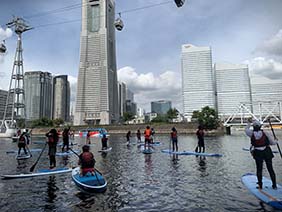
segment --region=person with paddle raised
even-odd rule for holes
[[[95,168],[94,170],[95,162],[94,156],[92,152],[90,152],[90,147],[88,145],[84,145],[82,148],[82,152],[83,151],[79,156],[79,160],[78,165],[80,165],[81,169],[81,175],[83,176],[87,174],[88,172],[92,174],[93,176],[95,173]]]
[[[263,131],[261,128],[261,124],[258,120],[254,120],[253,123],[253,130],[250,128],[252,120],[248,118],[248,123],[245,129],[245,132],[247,136],[251,138],[251,146],[250,150],[252,155],[255,160],[256,164],[258,190],[263,188],[262,175],[263,165],[263,161],[265,161],[272,183],[272,188],[277,190],[276,177],[272,164],[272,159],[274,156],[270,147],[270,145],[276,145],[277,143],[268,133]]]
[[[56,129],[51,129],[47,134],[46,132],[46,136],[48,139],[47,143],[48,143],[49,149],[48,156],[49,154],[50,165],[50,169],[52,169],[56,167],[56,151],[57,145],[59,138],[58,134]]]

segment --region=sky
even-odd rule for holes
[[[116,0],[116,17],[119,12],[124,23],[124,29],[116,32],[116,40],[118,79],[126,83],[130,90],[134,91],[137,104],[148,112],[150,111],[150,102],[160,100],[172,100],[172,105],[182,112],[181,73],[181,46],[188,43],[197,46],[211,46],[213,63],[227,62],[232,63],[243,63],[248,64],[252,83],[282,82],[282,0],[186,0],[182,8],[177,8],[173,0]],[[23,17],[34,29],[23,33],[23,54],[25,71],[48,71],[55,75],[62,74],[67,74],[71,83],[72,103],[75,101],[76,81],[78,73],[79,55],[79,44],[81,25],[81,0],[0,0],[0,40],[4,39],[8,50],[5,55],[0,55],[0,89],[8,89],[15,51],[17,38],[15,34],[4,25],[11,20],[13,15]],[[70,9],[59,10],[66,7]]]

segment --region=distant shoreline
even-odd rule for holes
[[[156,123],[149,125],[151,124],[121,125],[111,125],[89,126],[72,126],[71,129],[75,131],[75,135],[80,130],[90,128],[105,128],[108,132],[110,134],[126,134],[129,130],[134,135],[139,128],[142,134],[146,127],[147,126],[149,126],[155,130],[156,134],[169,134],[171,131],[171,127],[175,127],[179,135],[180,134],[195,134],[197,129],[197,124],[191,123],[175,123],[163,124]],[[32,131],[32,135],[34,136],[38,136],[45,135],[51,128],[55,128],[58,130],[62,131],[64,127],[50,127],[46,128],[33,128]],[[206,131],[206,134],[215,135],[223,135],[224,133],[224,127],[219,127],[218,129],[209,131]]]

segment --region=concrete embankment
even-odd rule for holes
[[[148,126],[149,126],[155,130],[156,134],[168,134],[171,132],[171,128],[174,127],[178,130],[178,134],[193,134],[196,132],[197,128],[197,124],[191,123],[178,123],[164,124],[154,123],[152,124],[147,124],[125,125],[110,125],[96,126],[73,126],[70,128],[76,132],[74,133],[78,133],[79,130],[90,128],[105,128],[108,132],[110,134],[123,134],[125,135],[130,129],[131,133],[135,133],[139,129],[142,135],[145,129],[147,125]],[[46,135],[44,134],[52,128],[34,128],[32,132],[33,135]],[[224,134],[224,128],[220,126],[217,130],[207,131],[206,130],[206,134],[216,135],[220,135]],[[56,127],[56,129],[62,131],[64,127]]]

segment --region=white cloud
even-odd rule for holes
[[[4,40],[12,36],[13,33],[11,29],[9,28],[8,28],[4,30],[4,29],[0,27],[0,45],[2,44]],[[5,55],[7,54],[0,53],[0,63],[3,63],[4,61]]]
[[[134,92],[135,96],[135,100],[139,106],[143,108],[147,111],[150,111],[150,102],[160,100],[167,100],[172,101],[173,106],[182,111],[181,82],[181,78],[178,73],[173,72],[169,71],[164,72],[157,76],[150,72],[148,73],[144,73],[138,74],[134,68],[128,66],[118,70],[118,80],[126,83],[127,87]]]
[[[250,60],[244,62],[247,63],[249,67],[251,78],[257,79],[261,78],[261,81],[269,81],[282,80],[282,63],[273,59],[269,59],[262,57],[258,57]]]
[[[269,39],[264,41],[257,49],[259,51],[264,52],[268,54],[279,56],[282,56],[282,29],[280,29],[277,34],[273,36]]]

